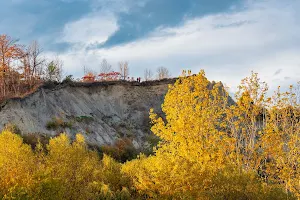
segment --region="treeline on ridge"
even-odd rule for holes
[[[67,81],[88,82],[111,81],[120,80],[141,82],[141,77],[129,77],[129,65],[127,61],[118,62],[118,68],[116,71],[104,58],[99,66],[99,73],[92,70],[85,66],[83,66],[83,72],[84,74],[82,78],[73,79],[73,75],[68,75],[64,78],[63,75],[63,61],[57,57],[53,59],[46,59],[38,42],[34,41],[28,45],[21,45],[18,40],[16,40],[9,36],[4,34],[0,35],[0,102],[6,99],[16,97],[22,97],[33,92],[44,83],[48,81],[61,82],[62,80]],[[144,74],[144,80],[147,81],[157,79],[161,80],[170,77],[169,70],[165,67],[157,67],[156,78],[154,78],[154,73],[149,69],[145,69]]]

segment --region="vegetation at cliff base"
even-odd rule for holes
[[[4,130],[0,135],[0,197],[4,199],[145,199],[183,199],[207,200],[239,199],[243,200],[254,199],[268,199],[272,200],[281,199],[300,199],[300,171],[299,167],[300,157],[300,101],[299,86],[291,86],[287,92],[281,92],[279,87],[272,97],[267,96],[268,88],[266,84],[259,79],[257,73],[252,73],[250,77],[243,79],[236,95],[236,103],[230,103],[228,93],[221,83],[212,84],[206,77],[204,71],[194,76],[185,76],[178,79],[174,85],[170,85],[162,107],[165,117],[160,117],[151,110],[150,115],[153,133],[161,139],[154,149],[154,154],[148,156],[141,154],[135,159],[121,164],[107,155],[99,156],[96,152],[89,149],[83,137],[79,133],[73,141],[65,134],[52,138],[46,146],[39,144],[34,148],[24,143],[19,135],[12,133],[14,129]],[[118,146],[125,146],[124,142]],[[110,151],[115,153],[115,148]]]

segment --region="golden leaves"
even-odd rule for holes
[[[210,83],[206,78],[203,70],[198,75],[190,77],[181,77],[174,85],[170,86],[162,107],[165,114],[165,118],[157,116],[151,109],[150,118],[153,124],[151,131],[163,140],[153,156],[145,157],[126,163],[122,169],[131,177],[136,188],[154,198],[163,197],[171,197],[175,199],[182,199],[184,195],[189,198],[210,199],[218,198],[236,199],[243,196],[249,199],[282,199],[286,194],[282,191],[282,187],[296,194],[297,183],[295,180],[299,179],[299,170],[296,166],[299,162],[299,113],[299,106],[293,99],[292,109],[280,109],[274,106],[274,98],[267,98],[268,87],[265,82],[261,82],[257,73],[253,73],[250,77],[243,79],[236,96],[237,104],[230,105],[228,101],[228,94],[221,84]],[[277,101],[286,103],[296,97],[290,93],[277,95]],[[271,184],[271,182],[263,183],[259,176],[269,182],[273,178],[280,178],[281,183]],[[288,183],[282,186],[282,182]]]
[[[21,137],[8,131],[5,131],[0,134],[0,198],[7,199],[103,199],[113,199],[117,196],[125,196],[127,199],[129,192],[125,187],[129,188],[130,182],[121,172],[121,164],[106,156],[100,161],[97,153],[89,150],[86,145],[82,135],[76,135],[75,141],[71,142],[67,135],[63,134],[50,140],[46,152],[41,145],[37,146],[34,152],[29,145],[24,144]]]

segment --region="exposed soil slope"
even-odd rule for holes
[[[160,113],[164,97],[168,89],[168,84],[173,84],[176,79],[168,79],[168,80],[145,82],[140,83],[132,82],[121,82],[77,83],[53,84],[45,84],[34,93],[24,98],[15,98],[2,103],[0,107],[0,130],[8,123],[16,124],[23,134],[30,133],[44,133],[50,135],[54,135],[60,132],[66,132],[72,137],[79,132],[85,135],[88,142],[95,145],[109,144],[113,143],[117,138],[128,137],[134,138],[134,143],[137,147],[142,144],[149,131],[149,109],[153,107],[156,112]]]

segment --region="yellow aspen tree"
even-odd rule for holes
[[[20,199],[29,197],[33,188],[35,184],[34,176],[35,168],[35,158],[30,146],[23,143],[22,138],[19,136],[8,131],[3,131],[0,135],[0,193],[0,197],[4,199]]]
[[[246,169],[256,170],[259,166],[261,162],[262,157],[259,153],[259,147],[260,143],[259,136],[266,123],[266,106],[267,100],[266,96],[268,89],[267,83],[260,81],[257,73],[252,72],[250,77],[247,77],[242,80],[237,92],[235,96],[237,100],[236,104],[233,105],[227,110],[226,121],[228,128],[232,134],[236,139],[235,147],[237,154],[237,162]]]
[[[49,154],[46,159],[47,173],[51,180],[58,183],[57,185],[60,190],[62,199],[84,199],[87,195],[88,190],[87,189],[90,183],[92,183],[97,180],[97,176],[98,176],[100,172],[98,166],[100,166],[100,162],[96,153],[88,150],[82,135],[76,135],[76,139],[72,144],[66,134],[63,134],[58,137],[50,140],[48,147]]]
[[[261,127],[250,127],[253,125],[257,126],[255,117],[260,114],[260,109],[263,104],[265,89],[260,89],[259,85],[251,91],[242,95],[243,100],[236,105],[230,107],[228,95],[221,83],[210,83],[205,76],[204,70],[197,75],[178,79],[174,85],[170,86],[162,107],[165,117],[159,117],[150,110],[150,115],[153,125],[151,129],[153,133],[161,138],[161,142],[154,151],[154,155],[147,157],[141,155],[138,159],[125,163],[121,170],[131,178],[136,189],[141,193],[155,199],[284,199],[285,194],[280,187],[275,187],[263,184],[257,173],[252,166],[252,161],[248,158],[255,158],[256,145],[255,136],[259,134]],[[259,80],[255,74],[249,86],[245,85],[245,90]],[[254,101],[251,108],[241,104]],[[240,140],[240,134],[244,134],[244,139]],[[231,131],[236,127],[236,132]],[[245,149],[243,145],[248,145]]]
[[[116,162],[111,158],[105,155],[101,162],[97,153],[88,149],[83,136],[77,133],[75,140],[72,142],[66,134],[61,134],[61,135],[50,140],[47,149],[47,153],[44,153],[39,144],[36,151],[39,168],[39,172],[35,175],[39,178],[39,183],[35,190],[34,196],[31,199],[56,199],[60,200],[71,199],[113,199],[120,198],[125,200],[130,198],[130,194],[129,190],[130,180],[122,175],[121,170],[121,164]]]
[[[149,191],[149,194],[154,195],[158,193],[164,195],[189,193],[193,196],[201,195],[201,191],[210,188],[210,176],[216,172],[225,168],[234,161],[234,148],[235,140],[222,130],[224,114],[226,109],[228,96],[219,83],[212,85],[205,76],[204,70],[197,74],[199,75],[181,78],[172,86],[170,86],[162,108],[166,117],[165,119],[159,117],[151,111],[150,117],[152,121],[153,125],[151,130],[163,140],[155,152],[155,156],[143,159],[140,159],[142,164],[141,168],[145,168],[141,172],[146,171],[144,175],[140,173],[135,178],[136,187]],[[125,166],[124,170],[130,172],[130,167]],[[133,161],[130,166],[139,161]],[[144,177],[138,177],[139,175]]]
[[[196,76],[188,77],[178,80],[174,85],[170,87],[165,99],[162,109],[166,116],[166,121],[162,118],[151,112],[150,118],[152,119],[153,125],[151,130],[164,141],[164,145],[161,145],[160,151],[163,151],[164,147],[168,148],[171,147],[175,154],[183,157],[192,162],[203,159],[203,164],[210,160],[222,163],[224,159],[230,158],[230,153],[232,150],[233,138],[228,137],[227,133],[222,131],[222,124],[223,118],[227,104],[227,96],[222,88],[218,84],[212,85],[205,76],[204,71],[202,71]]]
[[[280,92],[280,86],[274,96],[270,100],[269,111],[267,123],[262,138],[262,147],[266,158],[265,162],[268,181],[283,184],[288,192],[293,192],[300,199],[300,167],[299,169],[300,158],[300,105],[298,101],[299,95],[298,97],[295,88],[291,85],[288,92]]]

